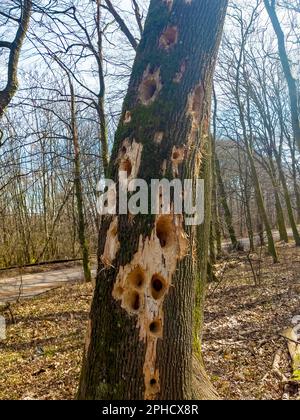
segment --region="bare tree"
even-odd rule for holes
[[[0,92],[0,118],[2,117],[6,108],[10,103],[18,88],[18,67],[21,49],[27,32],[29,27],[30,18],[32,9],[32,0],[25,0],[23,1],[17,1],[14,6],[12,6],[7,9],[2,10],[2,6],[0,6],[0,15],[2,22],[4,25],[12,22],[17,25],[16,35],[12,41],[0,40],[0,49],[9,49],[9,55],[6,86]]]

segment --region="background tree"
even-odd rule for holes
[[[11,41],[9,40],[4,40],[0,39],[0,49],[7,49],[9,52],[6,86],[0,92],[0,118],[2,117],[5,110],[11,101],[18,88],[18,67],[21,49],[28,29],[32,8],[32,0],[16,1],[14,5],[7,8],[0,7],[0,14],[1,24],[7,26],[7,31],[8,33],[12,23],[17,29],[16,34]]]

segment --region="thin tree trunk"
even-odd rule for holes
[[[234,228],[233,223],[232,215],[228,205],[226,191],[221,172],[220,163],[218,158],[216,155],[215,164],[216,173],[218,184],[219,190],[219,194],[221,205],[224,211],[224,217],[226,225],[231,241],[233,249],[237,249],[238,247],[238,242]]]
[[[91,274],[89,262],[89,254],[85,231],[85,220],[84,211],[83,196],[81,176],[81,171],[80,148],[78,134],[77,122],[76,113],[76,106],[74,88],[69,74],[68,73],[69,84],[71,96],[71,128],[74,151],[74,181],[78,215],[78,235],[82,253],[83,262],[83,266],[84,276],[85,282],[90,282],[92,278],[91,279]]]
[[[298,231],[297,226],[293,212],[293,209],[289,191],[287,184],[286,178],[283,170],[281,161],[280,156],[277,151],[274,151],[278,168],[280,180],[283,188],[284,196],[287,208],[290,224],[293,232],[293,236],[296,244],[296,246],[300,246],[300,236]]]
[[[280,24],[276,11],[276,0],[264,0],[265,7],[268,13],[274,29],[278,42],[278,47],[279,55],[288,87],[290,99],[290,103],[292,122],[293,131],[294,137],[300,152],[300,131],[299,114],[300,116],[298,92],[296,81],[293,76],[289,60],[286,49],[285,42],[285,36]]]
[[[278,258],[271,227],[268,216],[266,210],[263,195],[260,184],[253,156],[249,144],[247,144],[247,151],[250,164],[252,177],[256,193],[256,197],[257,203],[261,218],[264,224],[268,240],[268,249],[270,254],[273,258],[274,263],[278,263]]]
[[[98,98],[97,109],[99,120],[99,129],[101,149],[102,161],[104,173],[106,175],[108,170],[109,158],[108,142],[107,127],[105,111],[105,82],[103,64],[103,46],[101,24],[101,10],[102,0],[97,0],[97,12],[96,16],[97,32],[97,52],[96,56],[98,68],[99,90]]]
[[[0,48],[7,48],[9,51],[8,69],[7,76],[7,81],[6,85],[4,89],[0,91],[0,120],[3,115],[6,108],[9,104],[13,98],[18,88],[18,67],[20,56],[21,51],[29,25],[31,15],[32,11],[32,0],[25,0],[21,6],[21,15],[19,21],[19,26],[15,37],[12,42],[0,41]],[[0,141],[2,135],[0,131]]]
[[[270,157],[269,165],[270,169],[269,174],[274,189],[275,203],[276,210],[277,224],[280,236],[280,240],[285,242],[287,243],[289,242],[288,235],[286,227],[284,215],[280,199],[280,195],[279,194],[280,192],[278,184],[276,177],[276,172],[273,160],[273,156]]]

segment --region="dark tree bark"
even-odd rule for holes
[[[110,178],[117,181],[119,169],[126,169],[129,179],[142,178],[150,184],[150,179],[165,178],[196,179],[202,172],[207,181],[205,224],[199,228],[185,226],[184,218],[173,214],[153,216],[132,215],[104,216],[99,236],[99,266],[96,287],[90,315],[90,320],[78,395],[79,399],[147,399],[154,400],[202,398],[215,398],[201,365],[200,337],[201,331],[203,294],[207,271],[207,260],[210,234],[211,168],[209,125],[212,80],[227,4],[226,0],[185,1],[181,0],[152,0],[141,42],[138,49],[120,124],[117,131],[109,169]],[[197,375],[192,374],[196,365]]]

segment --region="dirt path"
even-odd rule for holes
[[[36,296],[63,285],[72,282],[78,282],[83,280],[83,272],[81,267],[76,267],[72,268],[66,268],[58,270],[48,271],[40,273],[28,274],[5,279],[0,279],[0,303],[11,302],[18,300],[20,297],[22,299]],[[96,271],[93,269],[93,276]]]
[[[250,242],[249,238],[240,238],[238,239],[239,243],[243,246],[244,251],[249,251],[250,247]],[[280,240],[280,235],[278,230],[272,230],[273,237],[275,242],[279,242]],[[223,249],[226,250],[230,250],[231,245],[231,241],[224,241],[222,244]],[[255,246],[259,247],[261,242],[259,235],[255,235],[254,238],[254,242]],[[288,235],[292,242],[293,234],[292,229],[288,228],[287,231]],[[264,234],[265,240],[267,243],[267,238],[266,233]],[[300,232],[300,226],[299,224],[298,229]]]
[[[63,285],[70,282],[77,282],[83,280],[83,271],[79,266],[72,268],[66,268],[47,271],[40,273],[25,274],[21,277],[20,275],[10,278],[0,278],[0,303],[11,302],[16,301],[20,298],[27,298],[36,296]],[[249,249],[249,238],[238,239],[244,246],[245,250]],[[273,231],[274,239],[279,242],[279,235],[278,231]],[[223,245],[224,249],[230,246],[230,242],[224,242]],[[288,232],[289,236],[292,236],[292,232],[289,228]],[[257,246],[259,243],[259,238],[256,236]],[[96,270],[93,270],[93,275],[96,275]]]

